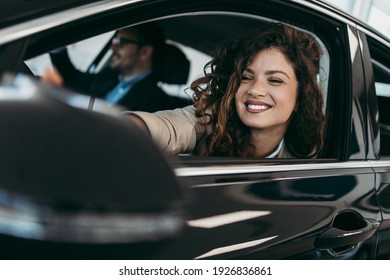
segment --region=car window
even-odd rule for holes
[[[373,61],[374,69],[374,73],[375,77],[379,76],[386,79],[384,80],[380,80],[375,82],[375,88],[378,100],[378,104],[380,127],[380,156],[390,156],[390,73],[388,67],[387,69],[377,62]]]
[[[189,46],[184,45],[177,42],[171,41],[168,40],[168,43],[173,44],[179,47],[185,54],[187,58],[191,62],[190,66],[190,70],[187,82],[185,85],[174,85],[163,83],[160,84],[164,91],[169,94],[175,96],[186,98],[191,98],[191,95],[185,90],[190,87],[191,83],[197,78],[201,76],[203,72],[203,68],[206,63],[210,61],[212,57],[209,55],[193,48]]]
[[[70,58],[77,69],[84,72],[88,70],[95,58],[105,45],[106,45],[113,35],[114,31],[102,34],[86,39],[67,46]],[[41,76],[45,70],[53,67],[48,53],[46,53],[27,60],[25,62],[35,76]],[[97,72],[100,68],[96,67],[92,70]],[[98,65],[100,67],[103,65]]]
[[[260,28],[266,23],[272,21],[272,19],[226,13],[226,14],[219,13],[214,15],[207,14],[194,16],[182,16],[172,17],[160,20],[158,22],[166,33],[166,37],[169,43],[177,46],[183,51],[190,62],[190,73],[186,84],[182,85],[171,85],[160,83],[164,91],[170,95],[187,98],[191,98],[191,92],[186,90],[195,79],[202,75],[204,66],[212,57],[212,53],[216,46],[230,37],[238,36],[247,31]],[[106,65],[111,53],[110,47],[107,51],[105,47],[109,44],[114,32],[112,31],[98,36],[74,43],[68,46],[70,56],[73,63],[79,70],[93,73],[98,72]],[[326,106],[328,98],[328,94],[331,59],[328,48],[327,50],[328,43],[323,41],[323,37],[312,31],[306,31],[316,38],[322,48],[323,52],[320,62],[320,71],[317,77],[324,94],[324,113],[326,114]],[[30,59],[25,62],[35,75],[40,76],[46,68],[52,67],[49,55],[47,53]],[[184,33],[176,32],[177,26],[181,26],[181,30],[185,29],[192,30],[198,27],[203,27],[202,22],[209,22],[212,17],[213,29],[207,29],[208,35],[203,32]],[[102,52],[106,54],[96,62],[95,58],[101,55]],[[230,28],[226,28],[226,23],[229,23]],[[297,28],[302,30],[302,28],[295,26]]]
[[[375,81],[375,89],[378,101],[379,118],[380,126],[380,154],[382,157],[386,157],[390,156],[390,70],[388,58],[388,53],[384,52],[379,48],[380,44],[376,43],[374,39],[368,37],[368,41],[371,55]]]
[[[112,53],[111,49],[103,50],[103,48],[109,43],[115,31],[112,31],[77,42],[67,46],[68,52],[72,62],[75,67],[82,72],[97,73],[106,65]],[[190,87],[191,82],[197,78],[202,74],[204,65],[211,60],[211,56],[190,46],[187,46],[171,40],[167,40],[167,44],[173,44],[183,51],[190,63],[190,70],[187,83],[183,85],[170,84],[159,82],[159,86],[169,95],[190,99],[191,95],[185,91]],[[46,53],[24,61],[35,76],[40,76],[44,73],[45,69],[51,69],[53,66],[48,53]],[[102,55],[102,57],[96,61],[95,60],[98,55]]]
[[[174,26],[184,26],[190,29],[198,23],[203,22],[208,22],[210,17],[213,17],[214,27],[208,31],[212,34],[202,38],[196,38],[200,34],[195,32],[186,38],[179,34],[175,35],[186,53],[187,57],[191,57],[191,63],[197,62],[195,69],[198,69],[196,73],[202,74],[203,65],[211,59],[212,52],[216,46],[229,38],[238,36],[251,30],[259,29],[265,24],[272,20],[270,19],[249,17],[229,14],[210,15],[201,15],[188,17],[184,16],[173,18],[165,19],[158,22],[167,30],[174,30]],[[318,42],[322,49],[322,53],[320,61],[320,71],[317,77],[324,96],[324,111],[326,115],[326,106],[328,98],[329,78],[331,61],[326,42],[322,42],[322,37],[312,31],[302,30],[302,28],[295,26],[295,27],[312,35]],[[197,54],[201,53],[199,50],[205,50],[203,53],[208,53],[211,55],[199,57],[188,51],[196,48],[198,49]],[[227,30],[225,22],[235,22],[235,30]],[[192,81],[200,75],[190,74],[187,86],[189,86]],[[186,161],[191,154],[182,154],[179,156],[185,156]],[[186,47],[188,45],[194,46],[194,48]]]

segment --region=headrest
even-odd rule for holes
[[[190,68],[190,62],[182,51],[177,47],[171,44],[165,44],[164,49],[160,62],[158,66],[157,73],[158,80],[164,83],[168,84],[181,85],[186,84],[188,79]]]

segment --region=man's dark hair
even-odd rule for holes
[[[152,64],[153,70],[159,62],[164,48],[165,40],[165,36],[161,28],[158,24],[154,22],[149,22],[151,23],[147,23],[129,27],[133,32],[135,31],[137,35],[137,39],[140,43],[141,46],[149,45],[153,47],[153,53]]]

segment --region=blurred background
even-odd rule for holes
[[[347,13],[356,17],[362,21],[376,29],[388,37],[390,37],[390,0],[325,0],[334,6],[339,8]]]

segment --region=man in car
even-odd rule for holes
[[[75,90],[83,92],[93,96],[101,98],[112,104],[117,104],[122,106],[129,110],[137,110],[151,112],[167,109],[171,109],[188,105],[187,101],[167,95],[158,85],[158,80],[157,67],[162,57],[165,44],[165,38],[163,33],[159,26],[153,23],[149,23],[118,30],[112,40],[112,55],[108,66],[97,74],[84,73],[76,69],[70,60],[66,49],[53,52],[50,55],[54,65],[63,79],[64,85]]]

